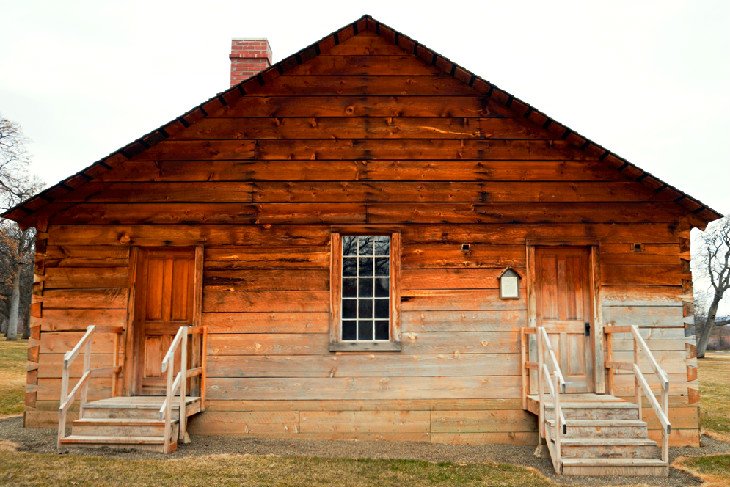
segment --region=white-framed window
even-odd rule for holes
[[[390,235],[342,235],[342,259],[340,335],[342,341],[388,341],[390,337],[390,249],[391,239]]]
[[[399,305],[400,300],[397,283],[400,265],[400,234],[391,232],[343,232],[332,234],[331,281],[331,315],[330,350],[336,351],[351,350],[400,350]]]

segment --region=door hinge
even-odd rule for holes
[[[590,335],[591,325],[589,322],[585,322],[584,325],[585,326],[584,331],[584,336],[589,337]]]

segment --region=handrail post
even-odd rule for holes
[[[208,337],[207,326],[204,326],[202,331],[201,340],[201,368],[200,391],[201,410],[205,410],[206,406],[206,391],[207,369],[207,339]]]
[[[527,344],[527,334],[524,328],[520,328],[520,364],[522,400],[522,406],[523,410],[527,410],[527,395],[529,394],[528,371],[526,366],[527,358],[526,350]]]
[[[186,428],[187,414],[186,410],[187,360],[188,326],[182,326],[183,332],[180,353],[180,371],[179,373],[181,377],[180,388],[179,413],[179,438],[185,441],[186,439]]]
[[[635,371],[634,378],[635,394],[635,398],[638,408],[639,421],[643,419],[642,405],[642,401],[640,389],[638,373]],[[635,370],[640,370],[639,357],[639,346],[638,341],[635,334],[632,333],[633,343],[633,361],[636,368]]]
[[[173,380],[173,374],[174,366],[168,363],[166,379],[166,391],[165,410],[164,419],[165,423],[164,430],[164,444],[163,451],[167,454],[169,447],[171,438],[171,405],[173,398],[172,390]]]
[[[561,466],[561,438],[563,425],[562,424],[562,410],[560,400],[560,384],[558,372],[554,371],[553,375],[555,392],[554,404],[555,426],[555,447],[557,464]]]
[[[84,375],[91,372],[91,351],[92,339],[89,339],[85,345],[84,356]],[[88,398],[88,385],[90,381],[90,377],[82,387],[80,398],[79,413],[79,420],[83,417],[84,408],[87,402]]]
[[[669,386],[668,382],[662,383],[662,409],[667,421],[669,421]],[[662,428],[663,432],[662,454],[662,458],[664,462],[668,464],[669,460],[668,451],[669,436],[669,432],[666,428]]]
[[[613,333],[604,333],[605,336],[606,350],[605,358],[607,374],[606,382],[607,390],[608,394],[613,395],[614,393],[614,374],[615,372],[613,368],[607,365],[614,361],[613,354]]]
[[[539,372],[538,375],[538,390],[539,404],[538,413],[539,428],[538,445],[542,444],[541,438],[545,437],[544,424],[545,410],[544,401],[543,386],[542,369],[544,362],[542,337],[538,327],[538,331],[536,334],[538,361]]]
[[[68,393],[69,371],[69,362],[68,362],[67,353],[64,358],[62,369],[62,378],[59,402],[59,424],[57,440],[57,449],[61,449],[61,441],[66,435],[66,421],[67,409],[64,405]]]
[[[117,384],[118,380],[118,374],[117,370],[118,364],[118,357],[119,337],[119,333],[114,333],[113,348],[112,366],[113,370],[112,374],[111,395],[112,397],[116,397]]]

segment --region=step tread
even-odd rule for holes
[[[642,420],[632,419],[611,419],[605,420],[583,419],[566,419],[566,426],[614,426],[618,427],[637,426],[639,427],[646,426],[646,422]],[[551,425],[555,424],[555,419],[546,419],[546,422]]]
[[[60,440],[61,444],[143,444],[149,444],[153,445],[160,444],[164,444],[164,437],[129,437],[107,436],[71,435]]]
[[[597,446],[618,446],[622,445],[637,446],[657,446],[656,442],[647,438],[561,438],[561,445],[574,445]]]
[[[159,409],[162,405],[165,398],[160,396],[133,396],[129,397],[119,396],[113,398],[109,398],[91,402],[84,405],[84,409]],[[186,404],[188,406],[200,401],[200,397],[186,397]],[[176,396],[171,405],[171,409],[179,409],[179,396]]]
[[[99,425],[100,426],[108,426],[112,425],[117,426],[149,426],[164,425],[165,421],[160,419],[130,418],[83,418],[72,421],[74,425],[87,426]],[[179,420],[175,419],[171,419],[171,424],[177,424]]]
[[[597,459],[587,458],[563,458],[562,461],[563,466],[620,466],[653,467],[667,466],[661,459],[612,458],[611,459],[601,458]]]
[[[628,402],[615,402],[593,403],[572,403],[568,402],[562,403],[561,401],[561,408],[576,409],[636,409],[638,405]],[[550,409],[554,407],[552,402],[545,402],[545,407]]]

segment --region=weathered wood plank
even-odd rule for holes
[[[468,159],[508,160],[523,158],[529,160],[594,160],[563,140],[503,139],[461,139],[457,140],[435,139],[368,139],[306,140],[268,139],[248,140],[162,141],[144,152],[135,160],[174,160],[178,161],[201,160],[358,160],[417,160]],[[315,98],[314,102],[321,106],[322,101]]]
[[[209,272],[215,270],[239,271],[241,269],[260,269],[260,273],[270,269],[287,270],[291,273],[300,272],[305,269],[325,269],[329,262],[329,253],[325,247],[309,247],[300,246],[296,247],[267,248],[255,247],[210,247],[206,249],[204,266],[206,270],[206,279]]]
[[[144,246],[162,246],[172,241],[178,244],[194,244],[202,242],[221,245],[282,247],[303,246],[321,246],[329,242],[329,229],[325,227],[309,226],[259,226],[255,225],[239,226],[220,226],[212,225],[198,226],[176,225],[92,225],[54,225],[49,228],[49,238],[59,246],[77,246],[81,250],[89,251],[89,247],[81,247],[89,242],[104,242],[113,250],[112,244],[119,244],[121,239],[129,243]],[[127,246],[118,246],[123,250],[128,253]]]
[[[222,108],[216,115],[231,117],[399,117],[471,117],[488,116],[490,112],[479,97],[473,95],[459,96],[444,95],[439,97],[414,95],[410,96],[351,96],[347,95],[333,96],[311,96],[302,95],[298,96],[265,96],[245,97],[234,105]]]
[[[518,410],[460,411],[442,411],[432,414],[431,429],[432,433],[477,433],[500,432],[532,432],[537,431],[537,422],[534,416],[525,411]]]
[[[310,75],[282,76],[278,78],[276,83],[265,85],[256,89],[255,95],[326,95],[330,96],[334,94],[359,96],[374,95],[445,95],[449,96],[468,95],[474,96],[474,91],[452,77],[442,74],[436,74],[432,76],[407,76],[394,74],[389,76],[365,75],[325,76]]]
[[[77,289],[90,288],[119,288],[127,285],[128,277],[128,270],[126,266],[124,267],[110,267],[106,268],[94,267],[52,267],[45,270],[44,289],[64,289],[73,288]]]
[[[64,353],[70,351],[78,342],[86,331],[82,332],[46,332],[41,334],[40,344],[40,348],[41,355],[51,353]],[[92,353],[111,353],[113,350],[114,339],[112,334],[95,334],[92,338]]]
[[[417,411],[464,410],[519,409],[521,405],[520,399],[461,399],[407,399],[382,400],[378,399],[356,400],[210,400],[207,410],[224,411],[289,411],[293,410],[306,411],[346,411],[369,410],[404,410]],[[46,403],[40,402],[38,407],[47,407]]]
[[[224,291],[213,289],[205,292],[203,296],[203,312],[239,312],[324,312],[329,311],[329,293],[320,291],[268,291],[252,292]]]
[[[678,306],[607,306],[603,308],[604,323],[610,323],[617,326],[634,325],[642,327],[684,327],[684,319],[681,304]]]
[[[525,310],[508,309],[506,310],[474,311],[408,311],[401,313],[403,332],[490,332],[503,331],[507,332],[516,331],[521,327],[526,326],[527,315]]]
[[[209,334],[220,333],[290,333],[294,334],[305,333],[326,333],[329,329],[329,313],[319,312],[312,313],[290,312],[276,312],[244,313],[233,312],[229,313],[203,313],[203,324],[209,327]]]
[[[40,322],[42,332],[53,331],[85,331],[89,325],[103,325],[124,326],[126,323],[126,309],[43,309],[43,318],[34,318],[33,323]]]
[[[476,376],[459,378],[449,377],[415,377],[311,378],[213,378],[208,380],[210,400],[232,400],[243,399],[274,400],[290,399],[298,400],[335,399],[424,399],[475,398],[514,399],[519,397],[519,383],[514,376]]]
[[[277,262],[272,262],[272,268],[252,269],[234,269],[214,270],[208,269],[205,273],[204,284],[208,290],[214,287],[232,289],[243,291],[274,291],[289,290],[312,291],[327,291],[329,287],[329,273],[324,269],[300,269],[295,267],[284,269],[275,268]],[[287,264],[292,260],[290,256],[287,260]],[[296,253],[291,255],[300,255]]]
[[[439,68],[427,64],[416,57],[402,51],[400,55],[338,55],[322,54],[306,62],[287,71],[288,75],[294,76],[299,75],[374,75],[386,76],[391,74],[404,75],[418,75],[431,76],[440,72]]]
[[[351,181],[355,180],[384,181],[561,181],[569,177],[571,181],[620,181],[619,175],[598,161],[543,160],[507,160],[501,161],[479,160],[419,160],[409,161],[365,160],[345,161],[341,160],[321,161],[245,161],[227,160],[173,161],[128,161],[123,168],[100,175],[98,180],[105,181],[318,181]]]
[[[487,370],[493,375],[519,375],[519,354],[454,354],[422,355],[400,354],[395,355],[339,353],[338,354],[306,356],[276,355],[240,356],[211,355],[208,364],[208,377],[215,377],[364,377],[378,377],[401,376],[460,377]]]
[[[391,434],[408,433],[429,433],[431,425],[430,413],[426,411],[304,411],[300,413],[300,432],[305,433],[387,433]]]
[[[43,300],[44,309],[51,309],[55,308],[66,309],[82,309],[86,308],[99,309],[126,309],[127,305],[127,289],[123,288],[110,288],[106,289],[80,289],[49,290],[44,291]]]
[[[445,117],[418,118],[388,117],[349,118],[337,117],[264,117],[217,118],[212,117],[201,120],[179,135],[178,140],[269,139],[324,139],[333,138],[356,139],[442,138],[446,139],[493,138],[521,139],[528,138],[541,139],[555,138],[532,125],[508,118],[488,117],[463,117],[459,118]]]
[[[327,347],[329,342],[328,335],[324,334],[273,334],[263,333],[261,334],[210,334],[208,340],[208,352],[210,356],[239,355],[319,355],[327,353]]]

